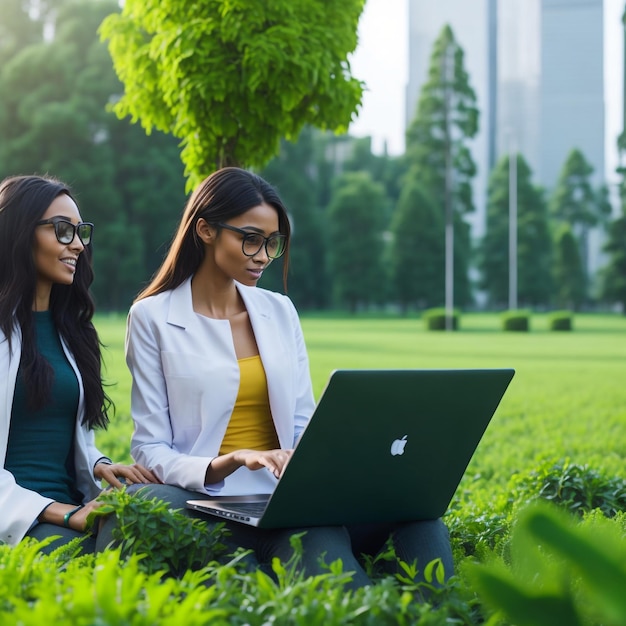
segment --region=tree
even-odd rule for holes
[[[2,7],[2,20],[0,20],[0,64],[3,65],[21,49],[31,44],[40,42],[42,38],[43,25],[40,19],[29,16],[30,5],[35,3],[29,3],[22,0],[4,0]]]
[[[347,305],[350,311],[354,312],[360,307],[384,301],[386,295],[382,261],[385,205],[386,199],[382,185],[373,181],[370,175],[364,172],[344,173],[337,179],[332,199],[327,211],[327,223],[329,242],[329,263],[332,276],[335,300],[340,305]]]
[[[162,262],[185,204],[184,179],[177,140],[158,131],[147,137],[142,129],[125,121],[119,121],[111,114],[108,142],[113,168],[112,183],[119,199],[116,207],[107,207],[107,215],[98,219],[104,228],[99,228],[95,254],[98,272],[93,290],[107,309],[124,310]]]
[[[594,189],[591,182],[593,169],[580,150],[574,148],[568,155],[564,164],[550,200],[549,208],[552,215],[558,220],[569,225],[578,242],[581,259],[586,282],[589,273],[588,248],[589,229],[600,224],[605,224],[611,213],[611,206],[608,200],[606,187]]]
[[[357,45],[357,25],[365,0],[275,0],[268,2],[253,0],[198,0],[192,3],[173,0],[126,0],[121,14],[113,14],[102,23],[101,34],[108,42],[115,69],[125,87],[125,93],[113,108],[121,118],[129,115],[149,132],[154,128],[170,133],[180,139],[189,188],[213,170],[226,165],[261,166],[277,153],[281,137],[295,140],[305,124],[338,131],[346,130],[362,97],[363,84],[352,76],[347,58]]]
[[[376,154],[372,153],[371,137],[352,138],[352,153],[343,163],[343,171],[368,171],[374,181],[382,183],[389,201],[389,207],[396,206],[402,190],[402,181],[406,171],[407,164],[404,158],[389,155],[386,151],[382,154]]]
[[[276,186],[289,211],[292,228],[292,237],[290,255],[289,295],[297,306],[302,309],[319,309],[324,307],[330,299],[326,255],[324,215],[318,201],[317,188],[317,155],[315,147],[314,129],[306,126],[295,144],[282,140],[280,153],[261,171],[261,175]],[[282,263],[274,262],[270,268],[271,275],[264,275],[263,287],[282,290]]]
[[[623,315],[626,315],[626,168],[623,163],[626,152],[626,129],[617,140],[620,157],[620,165],[617,170],[621,177],[619,191],[621,206],[621,213],[609,224],[607,239],[603,248],[609,257],[608,262],[601,274],[602,281],[601,296],[605,301],[620,303]],[[624,20],[626,25],[626,12],[624,12]]]
[[[442,305],[444,298],[444,243],[441,233],[443,229],[443,216],[424,192],[417,181],[409,179],[403,188],[401,196],[391,222],[391,240],[389,253],[390,265],[390,280],[395,297],[405,311],[412,305],[422,309]]]
[[[469,228],[463,227],[465,215],[474,210],[471,185],[476,169],[467,142],[477,134],[479,115],[475,95],[464,67],[464,52],[455,39],[451,28],[446,24],[434,45],[431,57],[428,78],[422,89],[418,103],[416,116],[409,126],[406,136],[406,155],[411,177],[419,181],[422,188],[445,216],[446,240],[451,241],[449,236],[454,230],[454,301],[462,305],[472,302],[469,278],[470,252],[471,248]],[[452,251],[448,249],[447,254],[449,259]]]
[[[609,256],[609,261],[602,273],[602,297],[605,301],[621,303],[622,313],[626,314],[626,210],[623,205],[621,215],[609,224],[608,236],[603,249]]]
[[[552,243],[548,221],[546,204],[542,194],[531,182],[531,171],[523,156],[517,154],[517,190],[518,218],[517,241],[518,301],[525,305],[548,305],[552,295],[551,261]],[[486,231],[480,246],[481,287],[487,292],[489,305],[501,308],[506,307],[508,302],[509,274],[508,244],[509,236],[509,157],[507,154],[497,163],[491,175],[489,183],[486,223]]]
[[[7,173],[50,173],[69,183],[77,196],[84,219],[95,222],[94,261],[96,277],[93,287],[99,309],[125,309],[139,289],[157,267],[184,203],[184,179],[176,140],[158,132],[147,138],[140,128],[132,126],[106,110],[106,104],[121,89],[105,45],[97,41],[97,29],[104,17],[118,8],[115,0],[57,0],[37,5],[47,14],[46,20],[54,27],[54,37],[44,42],[40,19],[34,22],[40,39],[25,44],[13,53],[0,68],[0,137],[0,169]]]
[[[559,307],[577,310],[584,302],[586,288],[585,273],[580,256],[578,244],[570,226],[566,224],[562,224],[556,236],[555,245],[554,278],[556,303]]]

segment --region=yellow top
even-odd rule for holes
[[[240,449],[267,450],[279,448],[278,440],[271,414],[265,372],[259,355],[238,360],[240,371],[240,384],[238,394],[230,420],[219,451],[220,455]]]

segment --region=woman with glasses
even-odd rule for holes
[[[256,287],[264,271],[273,260],[284,255],[283,280],[287,276],[290,232],[288,214],[275,189],[259,176],[239,168],[224,168],[207,177],[190,197],[167,256],[150,284],[141,292],[129,313],[127,333],[127,362],[133,377],[131,409],[135,427],[130,451],[136,460],[152,470],[165,485],[150,486],[146,494],[167,500],[175,508],[184,509],[187,499],[198,499],[198,493],[217,495],[271,494],[315,407],[306,350],[298,315],[288,297]],[[371,583],[355,554],[364,549],[374,553],[383,548],[392,527],[317,527],[271,530],[255,528],[227,520],[227,545],[247,548],[255,557],[254,565],[268,565],[275,556],[286,562],[293,554],[292,535],[302,532],[302,568],[308,575],[325,571],[318,560],[323,556],[327,564],[341,558],[344,570],[354,572],[352,584],[355,588]],[[452,572],[448,532],[441,521],[405,525],[397,528],[399,554],[411,563],[417,557],[421,566],[438,557],[444,560],[448,575]]]
[[[110,401],[102,389],[100,342],[91,320],[95,308],[89,290],[93,277],[91,265],[91,240],[94,224],[83,222],[77,205],[68,188],[56,179],[36,176],[14,176],[0,182],[0,461],[0,541],[14,546],[26,536],[42,539],[54,535],[62,536],[43,550],[47,552],[77,537],[84,536],[83,549],[88,552],[96,550],[96,539],[85,535],[88,514],[98,506],[96,499],[102,488],[100,481],[119,487],[121,478],[128,483],[157,481],[153,474],[139,465],[129,466],[114,464],[94,446],[94,428],[107,426]]]

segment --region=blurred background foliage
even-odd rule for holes
[[[405,155],[373,154],[370,138],[357,138],[304,124],[288,141],[274,129],[275,157],[250,157],[256,170],[278,187],[291,212],[294,235],[288,292],[300,310],[344,309],[348,311],[419,311],[444,305],[444,227],[447,207],[452,207],[455,233],[454,264],[454,305],[466,310],[507,308],[509,168],[508,155],[494,167],[488,188],[485,236],[474,238],[466,218],[475,209],[470,189],[475,170],[468,144],[480,122],[480,112],[464,64],[463,51],[446,25],[432,50],[430,78],[424,86],[413,121],[408,128]],[[121,13],[115,0],[3,0],[3,18],[0,24],[0,176],[35,173],[56,175],[74,188],[84,217],[96,223],[94,246],[96,277],[94,291],[99,311],[124,311],[161,262],[185,203],[189,175],[180,158],[186,140],[154,129],[148,136],[140,124],[116,117],[112,110],[128,88],[119,81],[100,28],[106,17]],[[590,186],[591,169],[583,154],[574,149],[563,165],[558,185],[550,191],[535,186],[529,166],[518,155],[518,304],[521,309],[626,310],[626,217],[623,206],[612,213],[605,189]],[[599,228],[604,232],[606,266],[590,271],[588,260],[588,229]],[[261,286],[282,291],[281,261],[267,271]],[[265,142],[267,131],[258,120],[246,125],[246,136]],[[356,113],[358,85],[350,81],[353,117]],[[296,10],[285,13],[285,28],[298,19]],[[446,161],[452,169],[452,182],[446,183]],[[451,63],[446,72],[440,71],[448,55]],[[128,38],[142,35],[130,29]],[[322,128],[332,126],[312,119]],[[196,177],[210,172],[194,171]]]

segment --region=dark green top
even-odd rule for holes
[[[60,502],[80,504],[83,498],[76,488],[74,464],[74,437],[79,397],[79,387],[76,375],[64,352],[50,312],[34,312],[37,348],[55,370],[50,403],[41,410],[33,411],[27,407],[28,389],[24,385],[21,363],[18,372],[13,402],[5,468],[12,473],[19,485]]]

